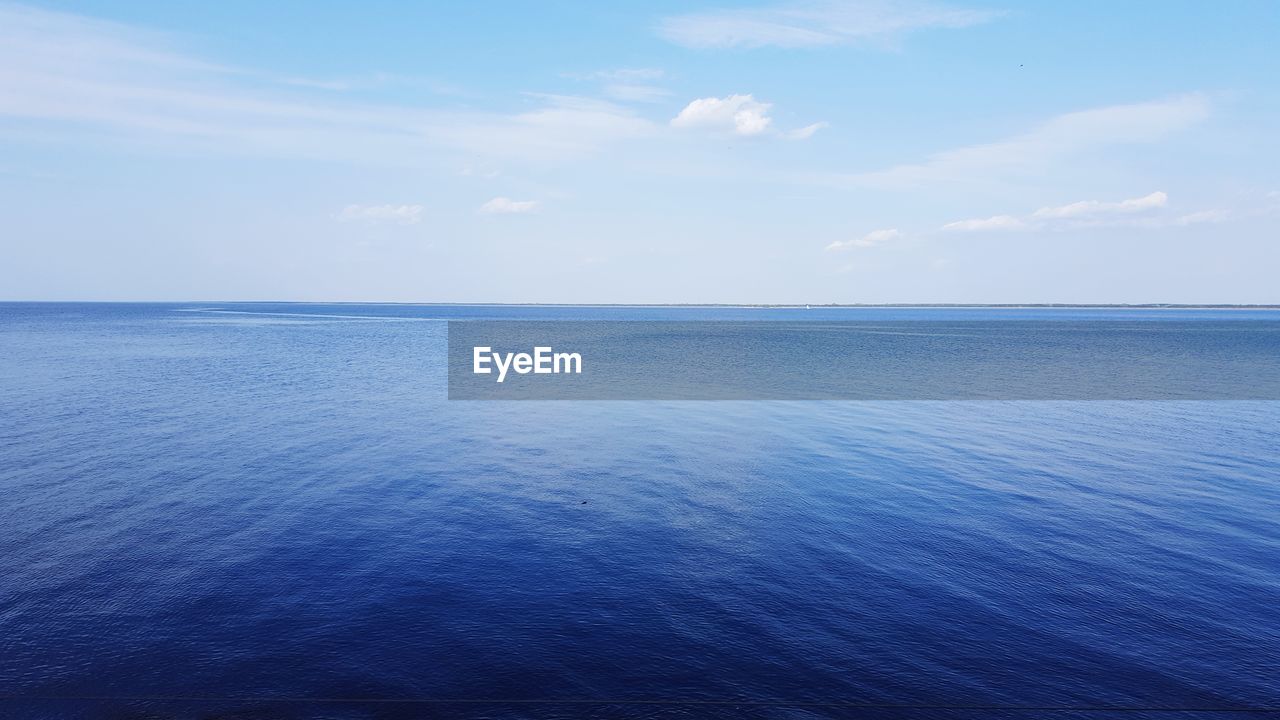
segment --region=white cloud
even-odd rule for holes
[[[665,72],[657,68],[621,68],[581,73],[562,73],[562,77],[583,81],[596,81],[603,84],[602,91],[605,96],[623,102],[656,102],[670,95],[670,91],[653,83],[664,77]]]
[[[415,224],[420,222],[423,205],[366,205],[352,204],[344,207],[335,217],[338,221],[345,222],[359,221],[375,223],[386,222],[393,222],[403,225]]]
[[[911,188],[943,183],[1015,179],[1041,173],[1055,162],[1076,157],[1085,152],[1111,146],[1155,142],[1204,120],[1211,111],[1207,99],[1200,95],[1192,94],[1157,101],[1107,107],[1064,114],[1051,119],[1029,132],[996,142],[959,148],[935,154],[923,163],[899,165],[882,171],[827,178],[837,184],[892,188]]]
[[[902,238],[902,233],[897,229],[883,229],[870,232],[863,236],[849,240],[832,242],[825,248],[828,252],[856,247],[861,248],[871,247]]]
[[[599,80],[613,82],[631,83],[661,79],[666,73],[660,68],[617,68],[619,69],[601,70],[585,73],[564,73],[564,77],[580,80]]]
[[[618,84],[611,84],[604,87],[603,91],[606,95],[614,99],[626,102],[657,102],[670,95],[670,91],[664,88],[650,85]]]
[[[322,78],[270,75],[243,70],[237,70],[242,74],[260,77],[287,85],[338,92],[344,92],[385,88],[401,88],[440,95],[457,96],[468,96],[467,92],[459,88],[430,78],[401,75],[393,73],[379,72],[350,76]]]
[[[1144,229],[1175,228],[1211,223],[1222,223],[1253,215],[1256,211],[1234,211],[1223,208],[1216,208],[1173,216],[1161,216],[1112,218],[1104,222],[1095,221],[1079,225],[1079,227],[1128,227]]]
[[[488,180],[496,178],[501,175],[501,171],[491,167],[479,166],[472,164],[465,164],[458,172],[459,175],[466,177],[474,177]]]
[[[1232,215],[1229,211],[1222,209],[1212,209],[1210,210],[1200,211],[1182,215],[1174,219],[1172,224],[1176,226],[1185,226],[1204,223],[1210,223],[1223,222],[1231,219]]]
[[[1154,214],[1168,206],[1168,195],[1161,190],[1141,197],[1112,202],[1092,200],[1082,201],[1060,206],[1044,207],[1023,217],[1000,215],[982,219],[970,219],[948,223],[942,226],[941,230],[966,232],[1000,230],[1058,230],[1078,228],[1115,227],[1158,227],[1179,226],[1221,220],[1227,215],[1222,211],[1212,210],[1171,217]]]
[[[793,47],[825,46],[891,38],[910,31],[931,28],[961,28],[986,22],[998,14],[989,11],[958,9],[918,2],[888,2],[884,0],[830,0],[825,2],[794,3],[763,8],[727,9],[668,17],[661,22],[658,29],[661,36],[674,43],[693,48],[762,47],[766,46]]]
[[[537,209],[538,205],[537,201],[514,201],[505,197],[496,197],[482,205],[478,211],[484,214],[515,214],[528,213]]]
[[[770,126],[771,120],[767,114],[772,105],[755,100],[751,94],[736,94],[723,98],[714,97],[697,99],[689,103],[670,123],[673,127],[688,128],[702,127],[720,129],[728,129],[739,135],[748,136],[761,134]]]
[[[429,130],[438,141],[449,146],[488,156],[542,159],[577,155],[616,143],[651,136],[655,129],[653,123],[635,115],[632,111],[606,101],[569,96],[528,94],[543,104],[539,108],[513,116],[493,113],[468,115],[448,114],[432,124]]]
[[[945,224],[942,229],[946,231],[976,231],[999,230],[1018,230],[1027,228],[1025,223],[1017,218],[1009,215],[998,215],[987,218],[962,220]]]
[[[514,113],[433,109],[374,103],[350,95],[309,88],[262,73],[205,62],[173,50],[174,38],[84,17],[0,2],[0,118],[47,120],[38,132],[61,137],[107,137],[159,147],[181,143],[183,150],[247,151],[279,156],[333,159],[363,164],[417,165],[439,160],[442,151],[454,151],[462,156],[543,161],[592,152],[614,143],[645,137],[656,132],[655,124],[616,104],[559,96],[536,96],[536,108]]]
[[[805,140],[810,138],[817,132],[822,129],[829,127],[829,123],[825,122],[817,122],[804,127],[787,132],[785,135],[788,139],[799,140]]]
[[[1106,215],[1134,213],[1164,207],[1167,203],[1167,193],[1157,191],[1143,197],[1125,200],[1118,202],[1082,201],[1062,206],[1041,208],[1031,215],[1035,218],[1077,218]]]

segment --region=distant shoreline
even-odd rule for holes
[[[420,307],[545,307],[696,308],[820,309],[858,308],[865,309],[904,309],[908,308],[987,309],[993,308],[1014,309],[1173,309],[1280,309],[1280,304],[1246,304],[1112,303],[851,303],[798,303],[620,303],[422,302],[368,301],[235,300],[0,300],[0,305],[13,304],[82,304],[167,305],[197,304],[202,305],[374,305]]]

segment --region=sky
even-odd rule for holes
[[[1280,44],[1280,4],[1269,0],[1124,2],[895,2],[888,0],[470,3],[173,1],[0,3],[0,300],[234,300],[619,303],[1280,303]]]

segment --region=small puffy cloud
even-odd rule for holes
[[[738,135],[747,136],[759,135],[767,130],[772,120],[767,114],[772,105],[758,101],[750,94],[736,94],[723,98],[703,98],[692,101],[670,122],[673,127],[686,128],[696,128],[727,129]]]
[[[810,138],[817,132],[825,128],[829,127],[829,123],[825,122],[817,122],[804,127],[787,132],[785,135],[788,139],[797,140],[805,140]]]
[[[1115,202],[1102,202],[1094,200],[1078,202],[1062,206],[1041,208],[1032,214],[1032,218],[1080,218],[1119,214],[1137,213],[1165,207],[1168,199],[1167,193],[1158,191],[1142,197]]]
[[[945,224],[942,228],[945,231],[961,231],[1014,230],[1025,229],[1028,225],[1016,217],[1008,215],[998,215],[986,218],[962,220]]]
[[[392,222],[403,225],[415,224],[420,222],[423,205],[368,205],[352,204],[344,207],[335,217],[339,222],[364,222],[373,223]]]
[[[827,252],[857,247],[858,248],[871,247],[902,238],[902,233],[897,229],[882,229],[870,232],[863,236],[847,240],[833,242],[826,247]]]
[[[496,197],[482,205],[479,210],[482,214],[515,214],[528,213],[536,210],[538,203],[532,200],[522,201],[515,201],[505,197]]]

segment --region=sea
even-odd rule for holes
[[[852,321],[1152,323],[1176,333],[1180,322],[1223,329],[1280,322],[1280,310],[1224,308],[807,308],[512,306],[265,303],[0,303],[0,718],[1239,718],[1280,716],[1280,403],[1273,400],[990,400],[472,401],[447,399],[447,322],[453,320]],[[1277,344],[1280,334],[1260,332],[1250,342]]]

